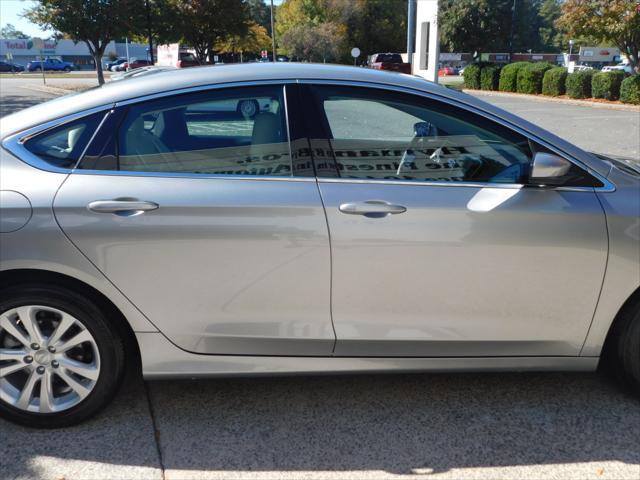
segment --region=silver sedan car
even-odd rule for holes
[[[254,64],[169,71],[112,84],[33,107],[2,119],[0,159],[0,414],[15,422],[40,427],[58,427],[80,422],[108,404],[126,371],[140,369],[146,379],[248,375],[314,374],[330,372],[552,370],[591,371],[604,364],[636,391],[640,391],[640,174],[635,164],[588,153],[523,120],[469,96],[414,77],[351,67],[285,64]]]

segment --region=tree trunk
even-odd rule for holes
[[[104,54],[104,51],[109,41],[104,42],[96,41],[85,41],[93,58],[96,67],[97,77],[99,85],[103,85],[105,83],[102,64],[102,58]]]
[[[105,83],[102,62],[102,53],[96,52],[95,52],[93,56],[96,67],[98,81],[99,85],[103,85]]]

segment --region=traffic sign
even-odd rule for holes
[[[268,57],[268,53],[267,50],[262,50],[261,53],[261,58],[266,58]]]
[[[351,50],[351,56],[354,58],[356,58],[360,56],[361,52],[359,48],[355,47]]]

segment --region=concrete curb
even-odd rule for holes
[[[579,100],[560,98],[538,95],[523,94],[507,92],[488,91],[484,90],[463,89],[462,91],[468,94],[482,96],[491,96],[504,97],[521,98],[544,102],[548,101],[563,104],[598,108],[615,110],[632,111],[640,113],[640,106],[620,104],[595,102],[587,100]]]

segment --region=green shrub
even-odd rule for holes
[[[593,98],[601,98],[609,100],[619,100],[621,84],[625,77],[624,71],[617,70],[619,71],[603,72],[597,72],[592,77],[592,94]]]
[[[566,81],[566,92],[569,97],[574,99],[589,98],[591,97],[591,81],[594,71],[592,70],[586,70],[582,71],[579,71],[569,74]]]
[[[556,67],[548,70],[544,73],[542,85],[542,95],[557,96],[564,95],[565,89],[566,78],[568,74],[567,68],[563,67]]]
[[[620,93],[620,100],[625,103],[640,104],[640,75],[635,75],[624,79],[621,84]]]
[[[499,87],[499,91],[510,92],[517,92],[517,79],[518,71],[522,68],[530,64],[529,62],[516,62],[504,66],[500,72]]]
[[[464,84],[465,88],[472,89],[480,89],[480,79],[482,64],[480,63],[474,63],[466,66],[464,72]]]
[[[518,70],[517,79],[517,93],[538,94],[542,92],[542,82],[545,72],[554,67],[550,64],[545,62],[539,63],[532,63]]]
[[[500,72],[501,68],[497,65],[486,65],[481,68],[480,79],[480,86],[482,90],[498,90],[499,84]]]

